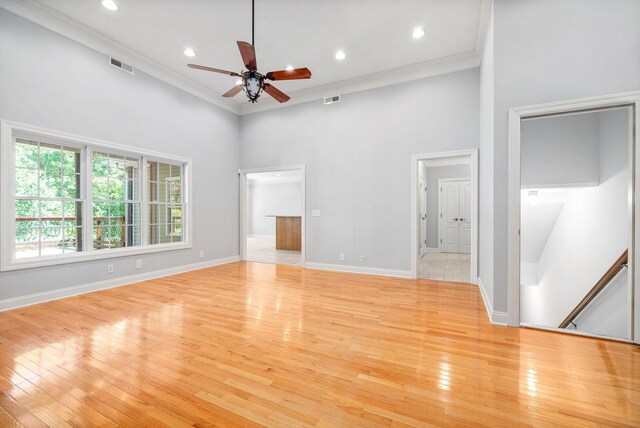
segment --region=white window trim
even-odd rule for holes
[[[193,237],[191,224],[193,220],[191,204],[192,196],[192,159],[176,156],[48,129],[3,119],[0,119],[0,271],[8,271],[94,260],[122,257],[192,248]],[[15,245],[15,206],[14,202],[15,176],[15,138],[25,138],[45,142],[80,148],[86,148],[83,169],[82,195],[85,202],[85,221],[89,224],[91,204],[90,183],[91,175],[88,167],[92,150],[101,150],[142,158],[142,166],[148,160],[183,164],[183,243],[148,244],[148,232],[146,228],[146,189],[145,182],[146,168],[141,168],[139,178],[142,187],[141,198],[141,238],[143,245],[100,251],[92,251],[92,245],[85,244],[85,251],[76,253],[19,260],[15,259],[14,251]],[[83,226],[86,244],[92,242],[91,236],[86,240],[90,227]]]

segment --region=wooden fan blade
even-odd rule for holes
[[[272,85],[267,83],[265,83],[263,87],[264,91],[281,103],[287,102],[290,98],[290,97]]]
[[[257,69],[257,64],[256,59],[255,50],[254,46],[246,42],[242,41],[237,41],[238,46],[245,66],[248,70],[253,71]]]
[[[225,97],[232,97],[236,95],[240,92],[242,91],[242,85],[237,85],[230,89],[230,90],[221,96]]]
[[[232,76],[240,76],[240,74],[233,72],[225,70],[209,67],[200,65],[192,64],[187,64],[187,66],[191,68],[220,73]]]
[[[306,67],[304,68],[299,68],[291,70],[285,70],[273,71],[266,74],[265,77],[270,80],[284,80],[305,79],[309,79],[311,76],[311,71]]]

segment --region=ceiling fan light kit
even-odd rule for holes
[[[196,69],[224,74],[234,77],[240,78],[234,87],[222,95],[228,98],[237,95],[240,91],[244,91],[249,101],[255,103],[258,99],[263,91],[281,103],[288,101],[290,97],[269,83],[264,80],[285,80],[308,79],[311,77],[311,71],[307,68],[299,68],[295,69],[288,67],[284,70],[272,71],[265,74],[262,74],[257,71],[257,65],[254,42],[255,10],[254,4],[255,0],[252,0],[252,43],[241,41],[236,41],[244,64],[247,70],[237,73],[210,67],[193,64],[188,64],[188,67]]]

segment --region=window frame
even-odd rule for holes
[[[191,207],[192,193],[192,159],[153,151],[34,126],[4,119],[0,119],[0,126],[0,218],[0,271],[8,271],[94,260],[106,259],[192,248],[192,211]],[[81,171],[81,192],[83,203],[84,222],[83,226],[84,252],[16,259],[15,244],[16,219],[15,204],[16,199],[15,190],[15,147],[17,138],[73,147],[82,150]],[[105,251],[93,249],[92,227],[93,223],[92,167],[93,151],[98,151],[135,158],[139,159],[138,191],[140,196],[141,238],[141,245],[128,247],[114,248]],[[183,238],[181,242],[156,244],[148,244],[148,214],[145,206],[148,200],[146,192],[146,164],[147,160],[182,164],[182,193],[184,209],[182,223]]]

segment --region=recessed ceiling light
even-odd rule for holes
[[[416,39],[420,38],[424,36],[425,32],[423,28],[416,28],[413,30],[412,37]]]
[[[293,66],[289,65],[284,69],[287,71],[291,71],[295,68]]]
[[[243,83],[242,79],[238,79],[235,83],[236,86],[239,86],[243,84]]]
[[[279,173],[277,173],[276,176],[279,177],[282,175]]]
[[[191,48],[187,48],[184,50],[184,54],[189,57],[193,57],[197,55],[196,54],[195,51]]]
[[[102,6],[111,11],[117,11],[119,8],[117,4],[112,0],[101,0],[101,2]]]
[[[339,60],[342,60],[346,58],[346,55],[344,51],[342,50],[338,50],[335,55],[335,58]]]

